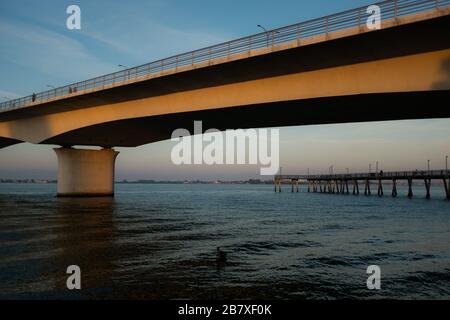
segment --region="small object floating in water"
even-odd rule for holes
[[[220,264],[225,264],[226,262],[227,257],[227,253],[221,250],[220,247],[217,247],[216,260],[217,263]]]

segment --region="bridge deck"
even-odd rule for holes
[[[26,107],[35,106],[49,102],[125,85],[167,75],[236,60],[307,45],[371,31],[366,26],[366,21],[372,14],[365,6],[351,10],[260,33],[235,40],[170,57],[128,69],[27,96],[0,103],[0,113],[6,112]],[[377,3],[381,10],[381,29],[414,22],[450,14],[450,0],[390,0]]]

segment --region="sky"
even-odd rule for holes
[[[270,29],[373,3],[373,1],[353,0],[316,0],[312,1],[286,0],[271,1],[263,0],[230,1],[198,0],[135,0],[123,1],[101,0],[72,1],[60,0],[1,0],[0,5],[0,101],[47,90],[49,86],[60,86],[119,70],[118,64],[130,67],[173,55],[260,32],[258,24]],[[280,163],[284,173],[305,173],[309,168],[311,173],[326,173],[332,164],[335,172],[355,171],[366,172],[370,162],[374,168],[376,160],[384,171],[425,169],[429,159],[433,168],[445,168],[445,155],[450,154],[450,119],[445,119],[420,120],[307,126],[280,128]],[[201,179],[207,180],[259,178],[259,165],[176,166],[171,162],[170,155],[175,142],[163,141],[135,148],[116,148],[120,152],[116,167],[116,179],[145,179],[168,180]],[[32,178],[55,179],[57,172],[57,160],[51,146],[24,143],[0,150],[0,178]],[[66,8],[74,3],[81,8],[81,30],[66,29]]]

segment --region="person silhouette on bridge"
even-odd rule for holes
[[[34,92],[32,95],[32,102],[35,102],[36,100],[36,95]]]

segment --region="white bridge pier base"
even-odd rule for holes
[[[57,193],[58,197],[87,197],[114,196],[115,159],[119,153],[112,149],[92,150],[68,148],[63,147],[54,149],[57,155],[58,161],[58,172]]]

